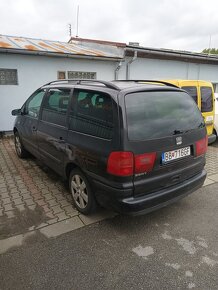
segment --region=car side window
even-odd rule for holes
[[[27,102],[25,106],[25,114],[29,116],[34,118],[38,118],[39,116],[40,107],[42,102],[42,100],[46,90],[44,89],[39,91],[38,91],[32,95],[28,101]]]
[[[66,126],[66,118],[68,106],[70,95],[70,89],[66,89],[62,88],[59,89],[55,88],[56,89],[50,89],[47,94],[43,103],[42,114],[42,120],[51,123],[56,124],[62,126]]]
[[[84,90],[75,90],[71,107],[70,112],[70,129],[76,131],[90,135],[106,139],[112,139],[113,129],[113,120],[112,99],[109,95],[101,92],[92,92]]]
[[[200,88],[201,92],[201,111],[204,112],[211,112],[213,109],[213,102],[212,89],[209,87],[202,87]]]

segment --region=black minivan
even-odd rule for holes
[[[205,125],[201,114],[192,98],[183,90],[171,84],[159,81],[114,81],[110,82],[93,80],[57,80],[49,83],[41,87],[30,96],[21,109],[13,110],[11,115],[17,115],[14,127],[15,145],[17,154],[21,159],[31,153],[62,176],[69,180],[69,186],[75,206],[81,213],[88,214],[93,212],[98,204],[122,213],[137,214],[147,213],[176,201],[194,191],[202,186],[206,177],[205,167],[205,155],[207,148],[207,137]]]

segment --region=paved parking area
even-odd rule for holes
[[[0,140],[0,249],[0,253],[5,251],[11,246],[19,241],[22,243],[26,236],[37,230],[49,238],[84,226],[113,216],[116,214],[102,209],[96,214],[90,217],[79,214],[77,210],[72,205],[72,200],[66,184],[51,170],[32,157],[28,159],[24,160],[17,158],[12,138],[4,138]],[[205,182],[205,186],[213,183],[218,182],[218,142],[212,146],[208,146],[207,161],[206,168],[209,176]],[[13,237],[17,238],[14,241]]]
[[[72,199],[68,190],[68,186],[58,175],[48,168],[32,157],[25,160],[19,159],[16,155],[12,138],[4,138],[0,140],[0,240],[16,235],[23,234],[30,231],[41,229],[58,223],[59,227],[48,227],[48,235],[57,234],[60,232],[74,229],[99,221],[108,217],[114,216],[114,213],[105,210],[101,210],[96,214],[90,217],[87,217],[79,213],[72,205]]]

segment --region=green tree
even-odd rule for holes
[[[218,54],[218,49],[214,48],[205,48],[205,50],[204,48],[202,52],[208,54]]]

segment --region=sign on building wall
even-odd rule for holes
[[[10,69],[0,68],[0,85],[18,85],[18,83],[17,70],[15,69]]]
[[[96,79],[97,77],[97,73],[95,72],[73,71],[66,71],[68,72],[63,71],[59,71],[58,74],[58,79],[66,79],[66,72],[67,74],[67,78],[70,79]]]

